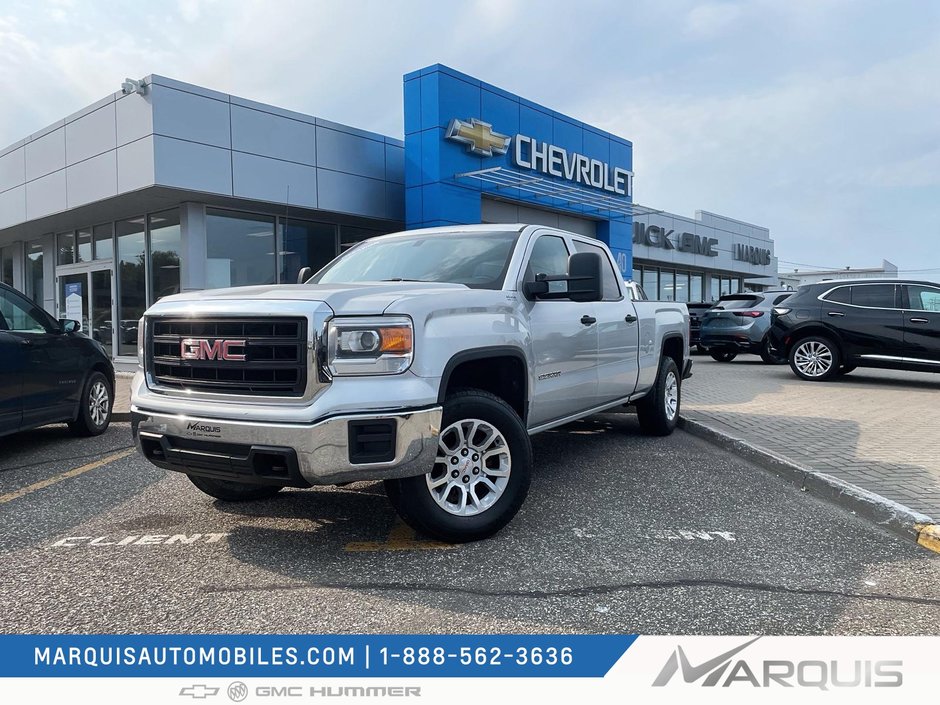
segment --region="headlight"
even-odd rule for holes
[[[776,307],[772,309],[774,314],[780,316],[784,315],[789,314],[792,309],[785,307]]]
[[[138,321],[137,332],[137,359],[139,368],[143,368],[144,338],[144,326],[145,320],[142,316]]]
[[[400,374],[410,367],[413,357],[413,326],[410,318],[399,316],[380,316],[368,318],[336,318],[329,322],[327,338],[327,367],[332,375],[339,376]]]

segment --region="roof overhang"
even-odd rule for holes
[[[618,219],[664,211],[639,205],[620,197],[613,196],[583,188],[568,185],[548,178],[523,173],[503,167],[495,167],[475,171],[455,174],[455,179],[473,179],[496,187],[494,192],[499,193],[511,189],[517,189],[548,205],[558,206],[559,200],[562,204],[580,206],[593,211],[594,215],[608,219]]]

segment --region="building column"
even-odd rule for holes
[[[206,213],[205,204],[188,202],[180,205],[181,246],[180,269],[180,283],[182,292],[204,290],[206,286],[207,250],[206,225]]]
[[[13,287],[24,294],[26,290],[24,256],[24,243],[21,241],[17,241],[10,244],[9,246],[13,259]]]
[[[42,296],[43,308],[56,318],[58,314],[56,308],[56,282],[55,277],[56,261],[55,234],[48,234],[39,238],[42,244],[43,260],[43,292]]]

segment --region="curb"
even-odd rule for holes
[[[687,432],[755,463],[797,486],[802,490],[847,509],[857,515],[868,519],[900,536],[929,550],[940,553],[940,525],[928,516],[899,503],[830,475],[804,467],[786,458],[731,435],[717,430],[701,422],[680,415],[678,426]]]

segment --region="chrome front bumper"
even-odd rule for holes
[[[312,485],[338,484],[358,481],[400,478],[425,474],[432,469],[436,455],[442,410],[440,406],[411,411],[377,412],[336,416],[311,424],[260,423],[157,413],[132,406],[132,430],[138,450],[157,465],[174,470],[232,480],[265,484]],[[350,422],[376,422],[394,420],[394,458],[383,462],[350,462]],[[296,468],[291,468],[290,482],[281,482],[270,474],[255,475],[244,469],[250,466],[250,456],[254,451],[272,458],[278,453],[291,458],[296,455]],[[219,471],[222,466],[234,468],[230,471]]]

